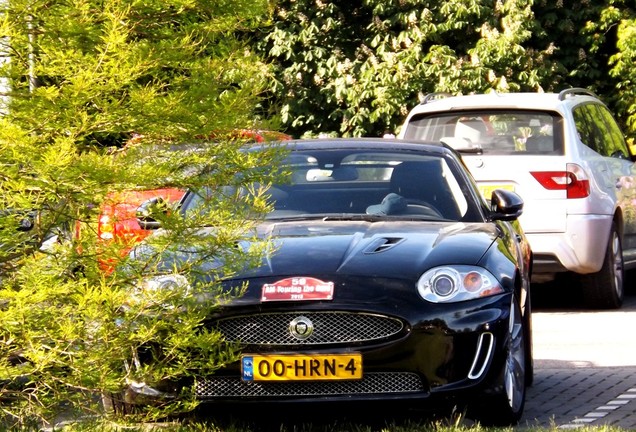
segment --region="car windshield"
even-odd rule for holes
[[[273,212],[266,215],[266,219],[296,219],[381,220],[393,218],[410,220],[457,221],[484,221],[473,185],[462,172],[457,160],[447,155],[421,152],[369,151],[339,149],[321,150],[296,150],[291,152],[282,167],[289,174],[287,183],[270,186],[267,192],[273,207]],[[207,197],[220,191],[206,190],[188,193],[182,204],[182,212],[205,211]]]
[[[481,111],[427,113],[416,116],[410,121],[405,132],[405,138],[437,142],[444,142],[459,151],[489,154],[563,154],[562,135],[562,119],[554,113],[538,111],[507,110]]]

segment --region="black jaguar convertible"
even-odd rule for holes
[[[260,237],[271,239],[275,246],[260,266],[222,281],[226,287],[246,287],[240,299],[228,302],[205,324],[218,330],[226,340],[241,344],[241,359],[210,375],[197,377],[192,384],[196,397],[204,404],[308,403],[397,401],[423,407],[444,403],[465,406],[483,423],[504,425],[517,423],[522,415],[527,387],[532,381],[530,294],[531,251],[515,220],[522,213],[523,201],[513,191],[495,190],[489,200],[483,199],[457,153],[443,144],[373,139],[294,140],[283,144],[289,151],[284,168],[290,172],[289,181],[270,187],[273,209],[258,227]],[[190,191],[179,205],[184,217],[205,207],[205,192]],[[139,382],[131,392],[159,395],[167,389]],[[197,271],[188,278],[206,278],[205,271]]]

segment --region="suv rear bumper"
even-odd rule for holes
[[[601,269],[604,260],[610,228],[612,223],[612,217],[603,215],[568,215],[567,220],[567,231],[559,233],[539,233],[525,232],[535,258],[533,262],[533,273],[553,273],[561,271],[571,271],[576,273],[585,274],[597,272]]]

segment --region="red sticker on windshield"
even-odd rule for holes
[[[261,301],[295,301],[318,300],[332,300],[334,292],[334,282],[324,282],[318,279],[309,277],[295,277],[281,280],[271,284],[263,284],[262,291]]]

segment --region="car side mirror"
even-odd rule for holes
[[[491,219],[495,220],[512,221],[517,219],[522,214],[524,202],[522,198],[517,193],[503,189],[497,189],[492,192],[491,199]]]
[[[149,230],[155,230],[160,228],[161,224],[159,220],[157,220],[169,213],[169,204],[161,197],[155,197],[143,202],[137,209],[136,213],[137,221],[142,229]]]

